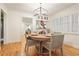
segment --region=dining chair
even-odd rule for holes
[[[50,30],[50,33],[54,34],[58,34],[56,35],[60,34],[60,35],[65,33],[61,32],[57,32]]]
[[[58,49],[60,49],[62,56],[63,54],[63,45],[64,35],[60,34],[62,35],[56,35],[52,34],[50,40],[50,42],[47,42],[43,44],[43,48],[44,46],[49,52],[50,57],[51,55],[51,53],[54,48],[55,50]]]
[[[30,36],[27,35],[29,34],[25,34],[26,41],[25,48],[26,55],[28,55],[29,47],[31,46],[35,46],[37,49],[36,45],[37,47],[38,42],[33,40]]]

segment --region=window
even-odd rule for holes
[[[72,33],[78,33],[79,31],[79,25],[78,14],[76,13],[74,14],[65,16],[61,16],[53,19],[55,20],[52,21],[53,25],[53,29],[55,32],[59,32]]]

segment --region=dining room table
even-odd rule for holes
[[[46,41],[49,41],[51,36],[50,32],[49,34],[35,34],[37,35],[33,34],[29,35],[31,39],[32,37],[32,40],[37,41],[39,41],[38,45],[39,43],[39,53],[42,53],[42,43]]]

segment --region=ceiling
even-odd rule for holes
[[[20,11],[28,13],[33,14],[33,10],[39,7],[40,5],[40,3],[5,3],[5,4],[7,8],[7,9],[12,10]],[[72,3],[42,3],[42,7],[48,10],[48,15],[54,14],[59,11],[64,9],[74,4]]]

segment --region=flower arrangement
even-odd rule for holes
[[[46,34],[46,25],[42,19],[40,22],[41,28],[39,32],[39,34]]]
[[[46,29],[46,26],[44,25],[46,25],[42,19],[40,22],[40,24],[42,28],[42,29]]]

